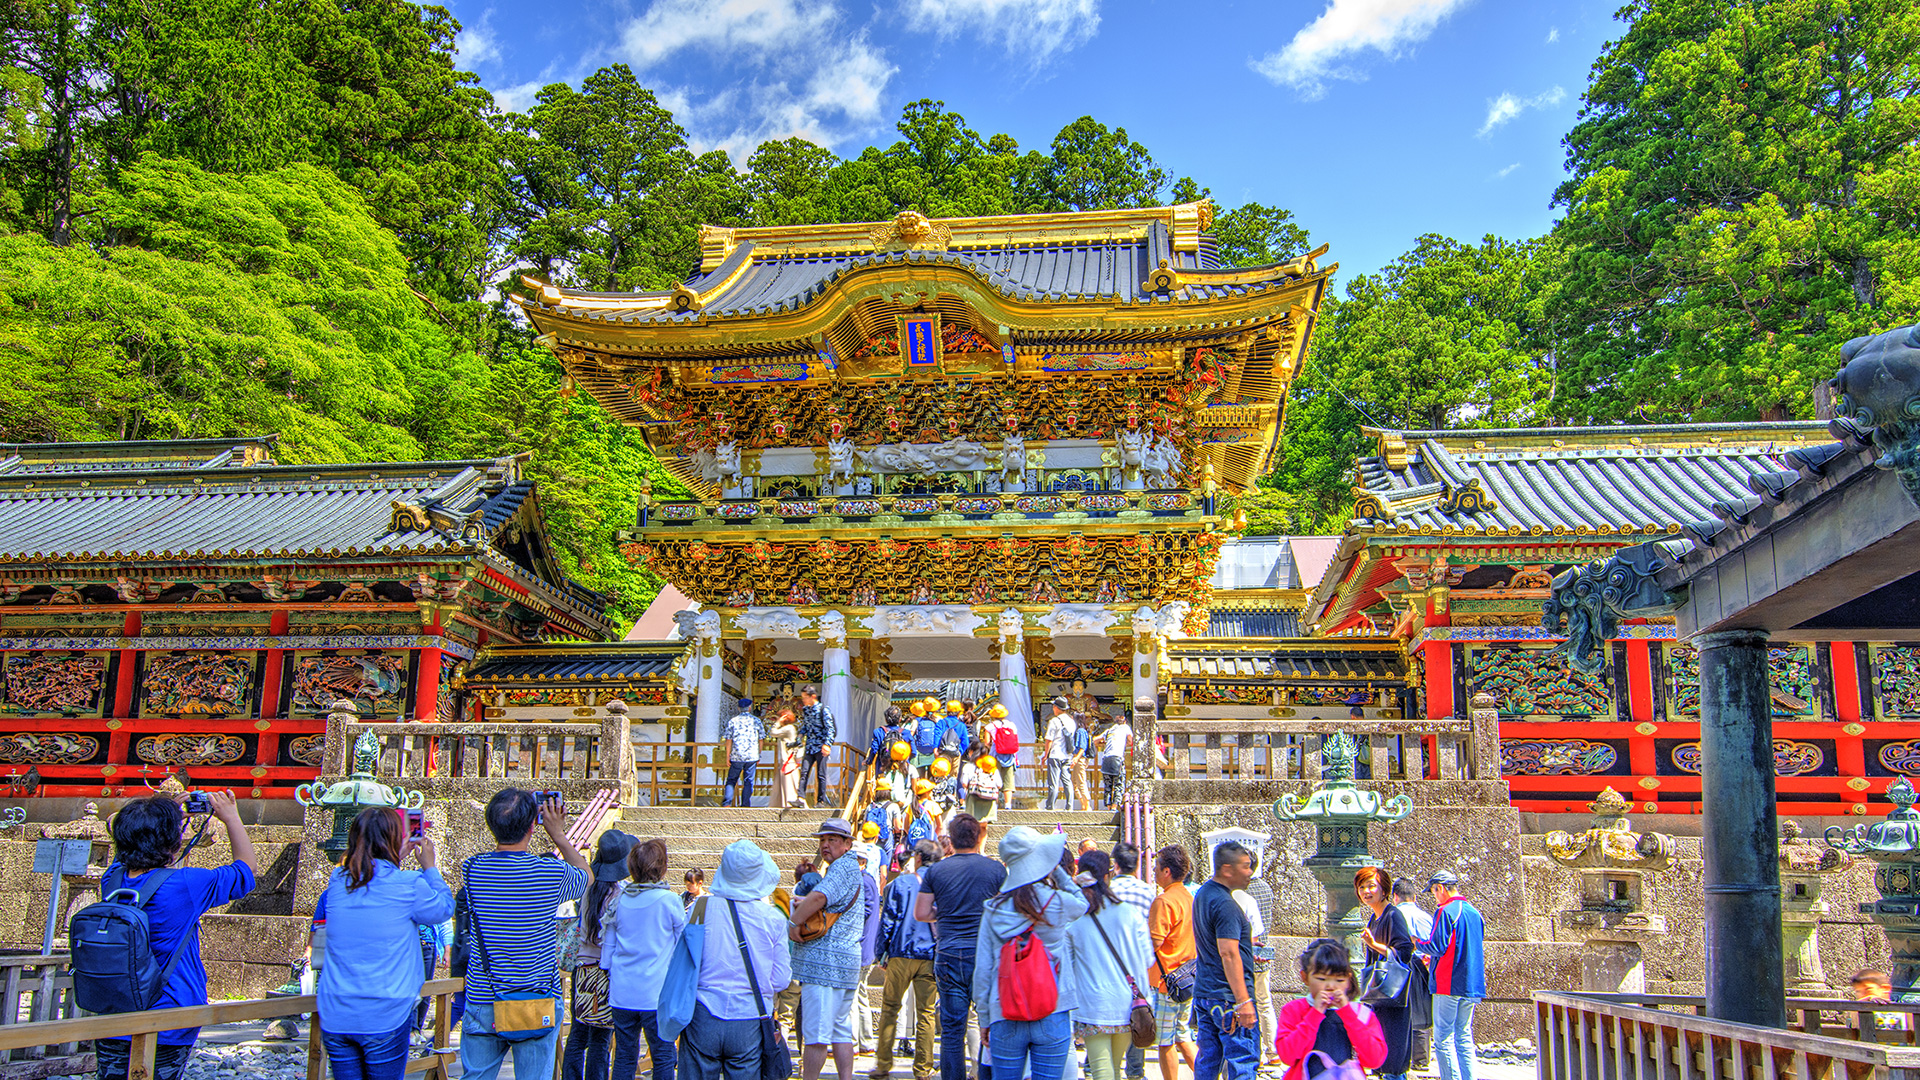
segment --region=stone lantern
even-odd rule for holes
[[[1554,830],[1543,839],[1551,861],[1578,872],[1581,883],[1579,907],[1559,913],[1560,927],[1586,944],[1582,954],[1582,989],[1591,993],[1645,993],[1644,945],[1669,933],[1666,918],[1653,912],[1654,873],[1670,866],[1675,846],[1672,837],[1657,833],[1638,834],[1632,831],[1627,801],[1609,786],[1588,807],[1593,815],[1586,830],[1576,833]]]
[[[1328,935],[1341,941],[1355,938],[1366,924],[1367,916],[1354,891],[1353,878],[1362,867],[1383,865],[1368,850],[1369,825],[1391,823],[1406,817],[1412,810],[1412,800],[1404,794],[1385,798],[1378,792],[1359,789],[1355,783],[1356,743],[1346,732],[1336,732],[1323,746],[1325,781],[1302,802],[1289,793],[1275,802],[1272,810],[1282,821],[1306,821],[1316,826],[1316,851],[1304,864],[1326,890]]]
[[[1875,885],[1881,895],[1877,901],[1860,903],[1860,910],[1882,926],[1889,941],[1896,1001],[1920,1001],[1915,985],[1920,973],[1920,812],[1915,811],[1916,792],[1908,778],[1900,777],[1888,788],[1887,796],[1896,808],[1873,826],[1857,825],[1850,831],[1831,825],[1823,835],[1827,845],[1846,854],[1868,857],[1876,862]]]
[[[317,845],[332,863],[338,864],[346,852],[351,824],[360,811],[370,807],[402,809],[420,809],[425,803],[425,793],[393,787],[380,783],[375,777],[380,747],[378,738],[371,732],[362,732],[354,743],[352,755],[354,769],[347,779],[328,785],[316,782],[300,785],[295,791],[295,798],[304,807],[319,807],[333,812],[333,832]],[[336,712],[344,705],[351,710],[351,703],[336,703]]]
[[[1789,818],[1782,822],[1779,860],[1782,895],[1783,951],[1787,991],[1790,996],[1825,996],[1829,991],[1819,951],[1817,926],[1830,907],[1822,898],[1823,877],[1850,864],[1850,857],[1831,847],[1823,847],[1803,839],[1800,824]]]

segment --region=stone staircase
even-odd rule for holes
[[[774,858],[786,882],[798,861],[815,855],[818,842],[809,835],[836,812],[827,810],[664,806],[660,807],[623,807],[606,824],[643,838],[659,837],[667,843],[669,854],[669,881],[677,882],[686,869],[699,868],[712,872],[724,847],[741,838],[754,841]],[[1121,818],[1113,811],[1001,810],[989,828],[985,853],[997,854],[999,837],[1015,825],[1025,825],[1044,831],[1063,827],[1074,844],[1089,837],[1106,850],[1121,838]]]

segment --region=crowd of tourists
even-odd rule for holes
[[[794,868],[791,887],[766,851],[744,839],[726,846],[713,872],[668,882],[668,842],[607,830],[589,858],[569,841],[562,802],[509,787],[485,807],[494,848],[465,860],[451,889],[430,838],[409,828],[405,811],[366,809],[356,817],[315,916],[316,1016],[330,1065],[340,1080],[400,1080],[424,1016],[420,990],[442,956],[465,982],[454,1008],[466,1080],[493,1080],[510,1054],[516,1077],[564,1076],[564,1080],[635,1080],[643,1059],[654,1080],[786,1080],[796,1044],[803,1080],[818,1080],[830,1060],[838,1080],[853,1080],[857,1047],[874,1048],[869,1080],[886,1080],[909,1042],[914,1080],[1067,1080],[1085,1075],[1089,1080],[1142,1076],[1144,1050],[1155,1050],[1162,1080],[1250,1080],[1267,1068],[1294,1080],[1376,1071],[1384,1080],[1404,1078],[1428,1024],[1441,1080],[1472,1080],[1472,1008],[1485,994],[1480,917],[1446,870],[1429,877],[1433,913],[1413,902],[1413,883],[1369,867],[1355,879],[1356,896],[1372,913],[1354,957],[1340,941],[1315,939],[1298,958],[1305,995],[1274,1012],[1265,934],[1274,899],[1251,849],[1230,841],[1213,847],[1203,872],[1177,844],[1152,853],[1148,867],[1133,844],[1070,846],[1066,833],[1016,826],[999,837],[996,858],[985,854],[990,824],[961,809],[898,859],[839,817],[817,828],[817,857]],[[204,1004],[207,978],[198,956],[198,916],[251,890],[256,859],[229,796],[214,795],[211,810],[232,837],[234,862],[218,869],[177,868],[190,818],[165,796],[129,802],[111,823],[117,853],[102,894],[147,912],[153,993],[132,1008]],[[155,1056],[155,1080],[178,1080],[198,1031],[164,1032]],[[127,1040],[98,1041],[100,1080],[123,1080],[130,1071]],[[552,855],[530,851],[536,827],[547,833]]]

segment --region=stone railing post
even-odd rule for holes
[[[347,759],[350,751],[347,726],[358,721],[358,712],[355,703],[350,700],[338,700],[332,703],[327,717],[320,775],[333,776],[345,776],[349,772]]]
[[[601,778],[615,780],[618,785],[620,800],[623,805],[631,805],[636,801],[637,791],[636,771],[631,740],[629,708],[624,700],[616,698],[605,704],[606,714],[602,719],[599,740],[599,774]]]
[[[1472,780],[1498,780],[1502,776],[1498,711],[1495,698],[1489,693],[1483,691],[1473,696],[1470,717],[1471,732],[1468,751]]]
[[[1152,798],[1157,794],[1156,780],[1158,775],[1156,756],[1159,717],[1157,700],[1149,697],[1137,697],[1133,704],[1132,726],[1134,733],[1134,745],[1128,770],[1133,781]]]

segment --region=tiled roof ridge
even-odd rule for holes
[[[23,494],[37,495],[55,491],[70,494],[86,494],[131,487],[143,492],[162,491],[177,487],[224,487],[268,481],[289,481],[305,477],[307,483],[417,481],[417,487],[431,484],[438,488],[468,469],[502,468],[502,480],[510,483],[517,479],[517,456],[485,459],[400,462],[390,461],[318,464],[283,464],[192,466],[114,470],[69,474],[47,473],[0,473],[0,495]]]
[[[1806,432],[1826,432],[1827,421],[1812,420],[1756,421],[1718,421],[1687,423],[1632,425],[1549,426],[1494,428],[1406,429],[1363,426],[1361,430],[1370,436],[1393,435],[1409,441],[1508,438],[1546,438],[1570,436],[1628,436],[1666,433],[1677,434],[1772,430]]]

